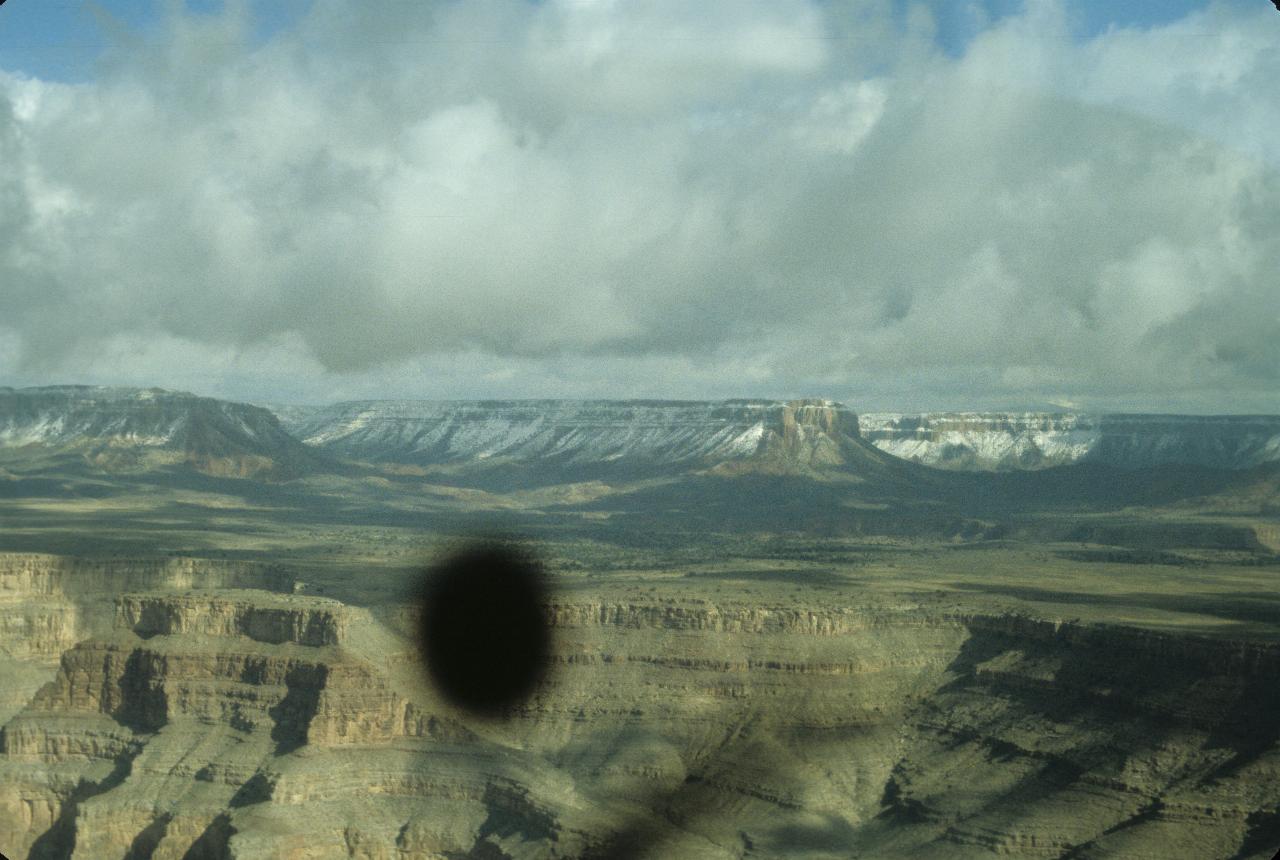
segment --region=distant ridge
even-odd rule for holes
[[[165,389],[79,386],[54,386],[16,389],[0,386],[0,452],[9,457],[48,454],[73,455],[104,471],[137,471],[166,466],[185,465],[210,475],[279,478],[295,477],[326,466],[328,460],[284,431],[275,415],[264,408]]]
[[[832,400],[601,400],[353,401],[324,406],[256,406],[156,388],[118,388],[69,385],[19,389],[0,387],[0,457],[74,456],[104,471],[137,471],[180,464],[211,475],[289,478],[337,468],[339,459],[431,470],[447,474],[507,474],[512,481],[565,482],[594,479],[629,479],[697,471],[726,476],[754,473],[819,476],[889,474],[900,480],[911,463],[959,471],[1018,471],[1084,463],[1138,469],[1175,465],[1240,470],[1280,461],[1280,416],[1097,415],[1085,413],[856,413],[846,405]]]
[[[859,416],[864,436],[877,447],[900,458],[940,468],[963,470],[1036,469],[1078,463],[1097,463],[1131,469],[1171,465],[1192,465],[1223,469],[1245,469],[1280,460],[1280,415],[1211,415],[976,412],[915,413],[870,413]]]
[[[864,454],[869,447],[914,463],[960,471],[1038,469],[1084,462],[1134,469],[1171,465],[1188,465],[1241,470],[1280,460],[1280,415],[1211,416],[1026,412],[856,413],[848,406],[831,400],[733,399],[721,401],[645,400],[496,400],[482,401],[373,400],[344,402],[325,407],[281,407],[281,422],[304,442],[340,456],[369,461],[434,465],[480,461],[589,463],[625,462],[665,463],[670,466],[768,460],[816,467],[838,465],[849,453],[850,439]],[[783,414],[789,409],[809,409],[800,436],[786,437]],[[839,416],[838,426],[819,428],[814,408]],[[793,446],[784,457],[784,437]]]
[[[857,415],[845,405],[826,400],[738,400],[711,402],[650,400],[408,401],[360,401],[335,404],[291,421],[288,428],[306,443],[337,456],[376,463],[401,463],[426,467],[519,463],[526,466],[570,468],[609,467],[612,471],[715,468],[793,471],[847,467],[862,459],[883,460],[885,456],[861,440]]]

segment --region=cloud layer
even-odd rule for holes
[[[1280,110],[1267,83],[1280,78],[1272,10],[1216,5],[1167,26],[1074,39],[1059,4],[1039,0],[978,34],[959,58],[941,53],[920,13],[897,20],[887,2],[564,2],[418,5],[318,2],[298,26],[255,45],[246,13],[234,7],[214,17],[174,13],[153,45],[121,43],[90,83],[62,84],[0,74],[0,373],[16,381],[97,380],[173,385],[240,397],[611,395],[717,396],[816,393],[907,408],[1061,402],[1117,408],[1280,409]]]

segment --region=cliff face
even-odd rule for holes
[[[186,558],[158,559],[83,559],[34,553],[0,553],[0,615],[13,630],[0,640],[0,647],[13,654],[24,648],[55,657],[63,649],[39,646],[39,638],[31,639],[23,635],[23,630],[40,628],[40,618],[61,618],[70,625],[53,646],[112,629],[115,597],[123,591],[251,588],[259,601],[267,598],[263,592],[291,592],[294,578],[285,568],[258,563]]]
[[[73,453],[94,466],[110,471],[141,469],[183,463],[212,474],[228,476],[294,476],[323,466],[323,460],[283,430],[274,414],[260,407],[158,389],[107,388],[80,385],[21,389],[0,388],[0,449],[28,455],[37,450]]]
[[[345,635],[348,619],[343,606],[336,601],[314,601],[306,606],[298,606],[295,599],[250,592],[222,592],[216,594],[156,595],[124,595],[116,601],[116,627],[129,629],[143,637],[190,634],[216,636],[242,636],[255,641],[276,644],[288,642],[311,646],[336,645]]]
[[[829,401],[811,400],[790,401],[771,414],[758,455],[794,467],[816,467],[845,465],[858,459],[860,440],[858,416],[844,406]]]
[[[246,588],[289,591],[294,578],[281,569],[259,564],[190,559],[148,560],[88,560],[38,554],[0,554],[0,679],[13,694],[0,701],[0,720],[10,718],[55,671],[60,656],[77,641],[112,630],[117,610],[113,601],[122,590],[170,590],[198,588]],[[253,592],[260,601],[268,596],[264,591]]]
[[[865,439],[894,456],[938,467],[960,469],[993,469],[1038,468],[1082,462],[1098,462],[1129,469],[1170,464],[1185,464],[1232,469],[1242,469],[1280,460],[1280,416],[1107,415],[1024,413],[928,413],[917,415],[874,413],[860,416]]]
[[[125,595],[116,600],[114,630],[80,642],[62,655],[57,673],[5,727],[0,737],[0,845],[14,856],[96,858],[122,856],[146,846],[152,857],[224,856],[233,830],[226,827],[234,810],[270,800],[279,774],[268,765],[299,749],[312,751],[382,744],[405,738],[451,737],[448,718],[434,718],[393,690],[388,675],[346,650],[349,629],[367,620],[360,611],[323,598],[260,594],[235,592]],[[469,733],[456,726],[452,734],[464,739]]]
[[[1156,857],[1188,844],[1202,857],[1266,857],[1280,840],[1280,648],[1273,643],[1223,640],[1010,615],[963,613],[894,599],[839,605],[605,595],[560,598],[546,608],[556,638],[549,684],[504,722],[475,722],[459,715],[422,682],[415,649],[401,634],[416,623],[413,608],[388,609],[379,622],[365,610],[321,598],[233,590],[126,593],[114,601],[110,627],[64,651],[52,676],[0,733],[0,846],[16,857],[557,857],[608,856],[613,835],[635,832],[653,856],[883,856]]]

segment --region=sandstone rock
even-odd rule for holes
[[[300,857],[605,857],[619,838],[640,838],[651,856],[738,857],[749,855],[967,857],[1158,856],[1179,840],[1213,857],[1248,856],[1280,821],[1280,732],[1272,719],[1280,657],[1274,643],[1181,635],[1017,615],[964,612],[869,598],[859,606],[612,595],[567,595],[546,608],[556,638],[551,682],[503,722],[465,721],[424,684],[414,647],[394,628],[413,629],[412,610],[372,613],[323,598],[242,589],[207,592],[185,589],[122,593],[111,610],[112,625],[65,650],[54,677],[5,726],[0,739],[0,843],[15,856]],[[47,571],[26,581],[47,600],[58,591]]]

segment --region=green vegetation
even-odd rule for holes
[[[786,601],[799,592],[818,600],[908,599],[970,611],[1016,610],[1046,617],[1180,629],[1210,634],[1271,637],[1280,634],[1280,558],[1273,549],[1276,519],[1263,511],[1198,509],[1191,498],[1100,511],[1085,502],[1061,508],[1054,499],[1037,506],[973,517],[946,503],[898,501],[868,518],[864,510],[839,505],[840,497],[857,494],[845,484],[799,479],[688,478],[627,485],[570,485],[492,492],[430,482],[420,476],[367,471],[347,476],[325,475],[282,483],[213,477],[182,469],[112,477],[80,471],[74,461],[27,463],[29,478],[9,467],[0,496],[0,551],[46,552],[79,556],[184,556],[267,561],[293,566],[308,590],[361,606],[400,601],[424,565],[454,541],[481,534],[510,536],[535,546],[565,589],[655,586],[685,594],[751,594],[755,600]],[[1064,477],[1044,472],[1050,485],[1073,484]],[[682,495],[695,500],[672,509],[663,506]]]

